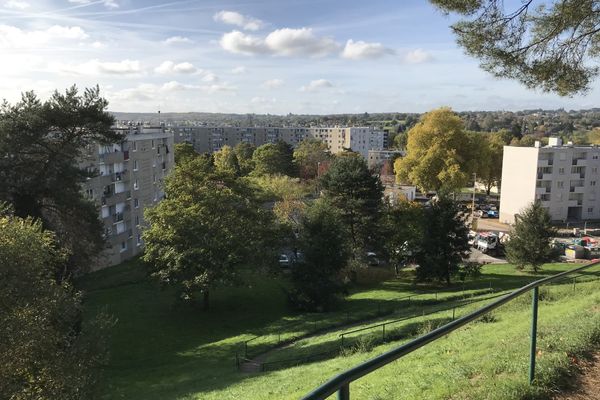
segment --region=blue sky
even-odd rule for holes
[[[56,88],[61,89],[73,84],[83,87],[99,84],[113,111],[192,111],[284,114],[288,113],[421,112],[440,106],[449,106],[457,110],[516,110],[528,108],[588,108],[598,106],[600,97],[598,84],[586,97],[563,98],[526,89],[515,82],[496,79],[478,68],[477,61],[466,56],[456,45],[449,27],[454,18],[443,15],[424,0],[393,1],[383,0],[358,1],[352,0],[207,1],[69,0],[0,0],[0,97],[16,101],[22,91],[35,89],[43,98]]]

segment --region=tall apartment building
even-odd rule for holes
[[[500,201],[500,221],[513,224],[516,214],[535,200],[539,200],[554,221],[595,220],[600,218],[600,148],[595,146],[584,146],[563,145],[561,139],[551,138],[548,146],[540,147],[538,142],[535,147],[504,147],[501,194]]]
[[[285,142],[294,147],[303,140],[307,138],[316,138],[326,143],[333,154],[349,149],[359,153],[367,160],[369,150],[383,150],[385,132],[369,127],[252,127],[245,128],[240,127],[173,127],[172,130],[174,134],[176,143],[183,142],[190,142],[198,153],[219,151],[223,145],[234,146],[242,141],[258,146],[268,143],[273,143],[280,140]]]
[[[101,255],[93,268],[97,269],[117,264],[140,253],[143,248],[141,233],[145,225],[143,213],[145,209],[156,204],[164,197],[163,180],[174,164],[173,134],[165,132],[164,127],[153,127],[136,125],[113,128],[124,134],[124,142],[108,145],[91,145],[87,153],[80,162],[81,167],[96,171],[98,175],[88,180],[83,188],[87,197],[95,201],[100,209],[99,217],[103,223],[108,247]]]

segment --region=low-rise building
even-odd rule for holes
[[[110,145],[94,145],[89,147],[87,152],[80,162],[81,167],[97,172],[97,176],[89,179],[83,186],[84,194],[96,203],[101,211],[99,217],[103,222],[107,248],[99,257],[92,269],[98,269],[120,263],[140,253],[143,248],[142,232],[144,225],[144,210],[156,204],[164,197],[163,180],[174,164],[173,134],[165,132],[164,127],[155,127],[135,125],[113,128],[124,135],[123,142]]]
[[[401,150],[369,150],[367,162],[370,169],[377,169],[383,167],[386,162],[388,162],[393,165],[394,160],[400,157],[404,157],[406,153]]]
[[[500,200],[500,222],[513,223],[516,217],[523,209],[536,200],[540,201],[543,207],[547,209],[553,221],[567,221],[596,220],[600,219],[600,148],[596,146],[576,146],[571,144],[563,145],[561,139],[551,138],[548,146],[541,147],[537,141],[535,147],[524,147],[504,146],[502,181]]]

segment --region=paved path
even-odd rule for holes
[[[582,374],[575,385],[576,389],[559,395],[553,398],[556,400],[600,400],[600,352],[595,354],[591,361],[579,361],[575,360],[575,362],[581,363]]]
[[[472,247],[469,257],[469,261],[485,264],[491,263],[498,264],[504,264],[508,262],[505,259],[494,257],[490,255],[482,253],[482,252]]]

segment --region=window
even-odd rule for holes
[[[593,154],[592,157],[592,159],[597,160],[599,156],[597,155],[599,154]]]
[[[590,186],[595,186],[596,185],[596,181],[590,181]]]
[[[588,213],[593,213],[593,207],[589,207],[587,210]]]
[[[564,182],[562,181],[557,181],[557,187],[559,188],[563,188],[564,186]]]
[[[135,179],[134,184],[134,190],[138,190],[139,188],[139,184],[137,179]]]
[[[127,250],[127,243],[128,242],[124,241],[122,242],[121,243],[121,252],[123,252]]]
[[[151,140],[151,146],[153,150],[155,147],[155,141],[153,140]]]
[[[139,226],[140,222],[139,217],[139,215],[136,215],[135,218],[135,225],[138,226]]]
[[[564,168],[559,168],[559,174],[563,175],[565,172]]]
[[[141,233],[140,235],[138,232],[137,237],[137,244],[139,247],[142,243]]]
[[[598,170],[597,167],[593,167],[592,169],[592,173],[597,174]]]
[[[135,208],[139,208],[139,202],[138,198],[134,198],[134,206]]]
[[[132,151],[135,151],[133,152],[137,151],[137,143],[138,142],[134,141],[132,143]]]
[[[138,170],[138,160],[134,160],[133,165],[133,170],[136,171]]]
[[[153,183],[155,183],[156,185],[157,179],[156,174],[153,174]]]

